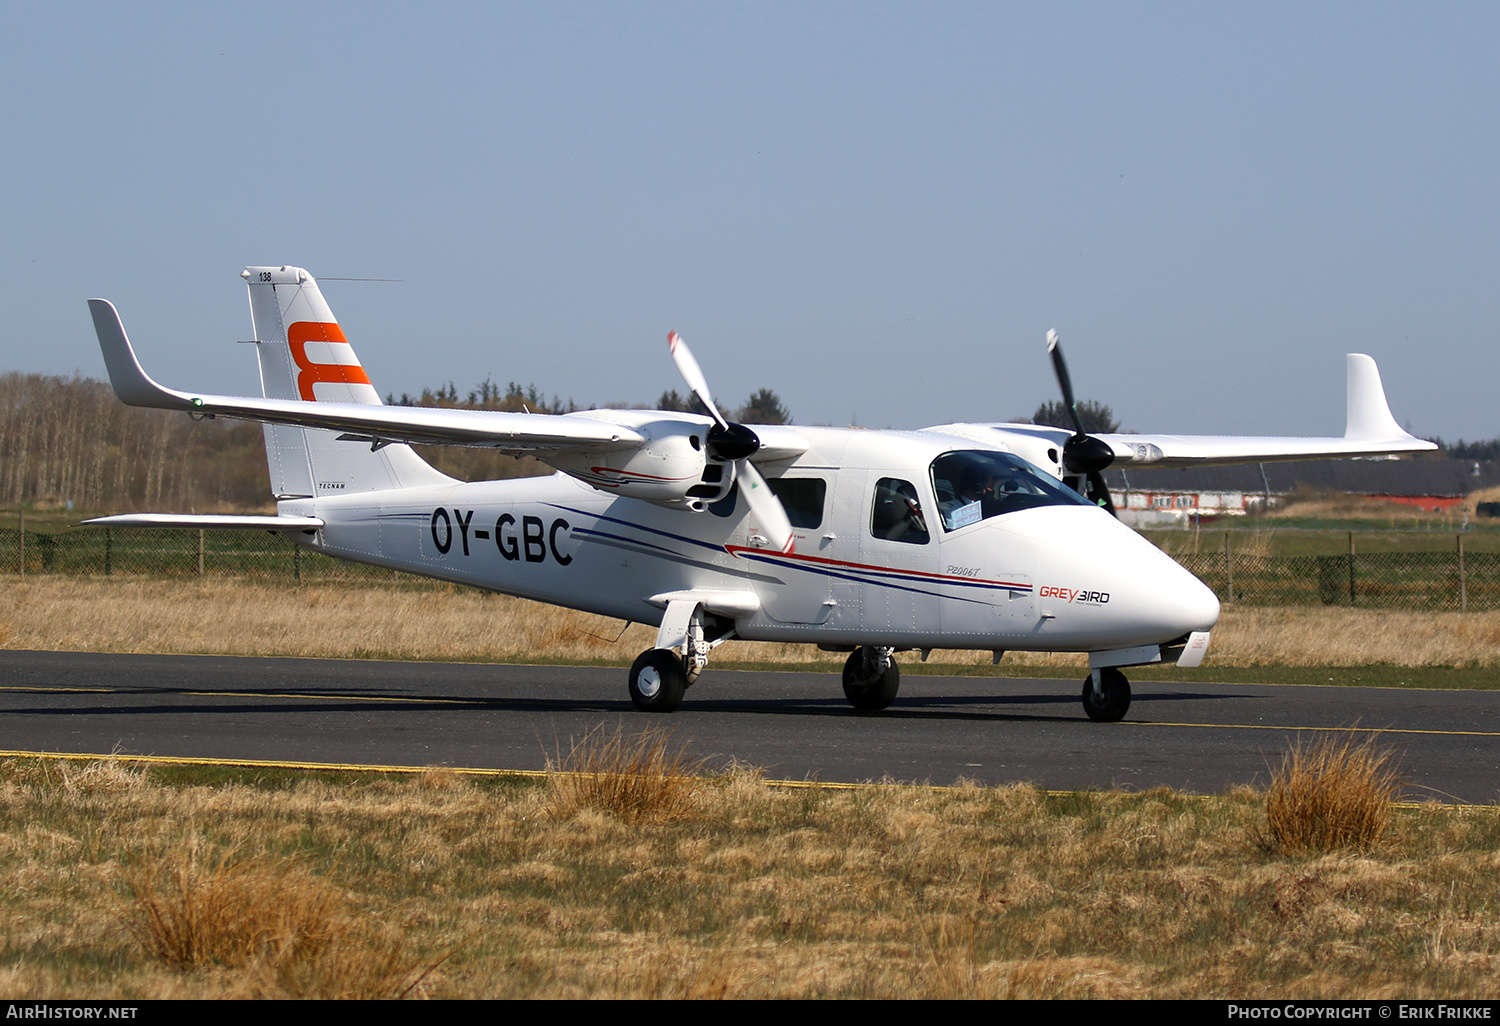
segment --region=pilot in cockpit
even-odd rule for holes
[[[981,464],[971,463],[965,465],[960,473],[956,494],[939,505],[945,527],[951,530],[979,519],[980,504],[983,500],[995,497],[995,475],[991,468]]]

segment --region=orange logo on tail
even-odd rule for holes
[[[290,325],[287,332],[291,353],[295,363],[301,370],[297,380],[298,392],[305,401],[316,401],[313,387],[317,382],[354,384],[370,384],[370,380],[359,364],[335,364],[315,363],[309,360],[305,352],[306,342],[322,342],[348,344],[338,323],[298,321]]]

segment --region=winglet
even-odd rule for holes
[[[89,306],[111,383],[119,399],[127,405],[169,409],[194,409],[196,405],[188,396],[162,387],[148,376],[141,367],[129,342],[117,311],[111,303],[102,299],[89,299]]]
[[[1377,365],[1370,356],[1362,354],[1347,354],[1347,402],[1346,439],[1376,440],[1413,438],[1410,434],[1401,428],[1390,412]]]

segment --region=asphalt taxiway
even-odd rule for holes
[[[897,780],[949,784],[962,777],[988,784],[1031,782],[1048,789],[1169,787],[1214,793],[1236,784],[1265,783],[1268,768],[1289,745],[1323,730],[1372,729],[1398,748],[1409,796],[1488,804],[1500,797],[1500,692],[1228,684],[1134,683],[1135,698],[1125,722],[1099,725],[1086,719],[1079,700],[1081,680],[905,676],[896,704],[879,714],[858,714],[847,705],[835,674],[708,671],[670,716],[639,714],[628,701],[623,669],[501,665],[0,651],[0,751],[150,755],[197,759],[540,770],[549,755],[592,728],[668,727],[691,755],[717,765],[739,760],[777,779],[838,781]]]

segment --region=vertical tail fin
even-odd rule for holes
[[[381,401],[311,275],[298,267],[247,267],[242,275],[247,281],[264,398],[380,405]],[[341,439],[336,432],[268,424],[264,428],[273,494],[279,499],[310,497],[451,482],[404,444],[377,445],[367,441]]]

